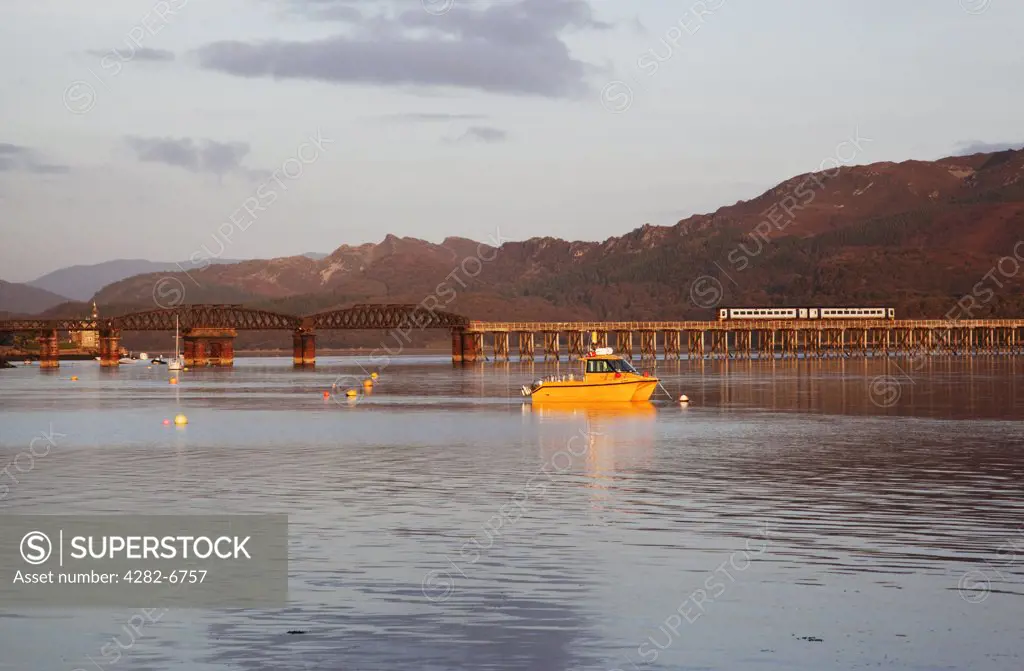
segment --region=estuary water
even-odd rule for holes
[[[286,513],[289,517],[289,604],[273,610],[160,610],[134,632],[126,628],[139,609],[21,609],[0,602],[0,669],[11,671],[273,669],[430,669],[649,669],[784,670],[861,669],[1021,671],[1024,661],[1024,360],[1007,357],[903,360],[657,362],[667,393],[650,405],[546,409],[524,404],[518,387],[546,374],[577,372],[576,364],[483,364],[454,368],[446,357],[406,357],[391,361],[370,393],[348,400],[341,392],[364,379],[358,358],[327,357],[312,371],[293,371],[289,359],[238,359],[233,370],[191,370],[170,386],[166,368],[136,363],[106,372],[93,362],[65,362],[52,374],[31,366],[0,372],[1,514],[161,514]],[[38,457],[26,458],[32,439],[46,433],[53,443],[36,443]],[[187,426],[164,425],[179,412],[188,416]]]

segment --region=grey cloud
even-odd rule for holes
[[[485,126],[474,126],[467,129],[455,142],[465,143],[466,142],[479,142],[491,144],[501,142],[507,139],[507,132],[497,128]]]
[[[961,142],[958,145],[957,155],[970,155],[978,153],[990,153],[1008,150],[1019,150],[1024,148],[1024,142],[1008,143],[988,143],[977,141]]]
[[[463,3],[441,16],[430,14],[418,2],[401,4],[404,10],[367,16],[358,11],[349,18],[346,33],[313,41],[217,42],[202,46],[197,53],[201,67],[243,77],[289,78],[384,85],[451,86],[500,93],[537,95],[554,98],[577,96],[589,90],[584,79],[595,67],[573,58],[559,35],[569,29],[604,29],[611,26],[595,20],[585,0],[514,0],[495,3],[479,9]],[[354,6],[343,0],[307,0],[298,4],[309,13]]]
[[[378,118],[385,121],[406,122],[436,122],[449,121],[480,120],[488,118],[488,115],[474,114],[442,113],[403,113],[399,114],[382,115]]]
[[[113,49],[105,51],[101,50],[89,50],[89,54],[102,58],[109,56],[117,56],[121,62],[126,62],[132,60],[155,61],[171,61],[175,60],[175,54],[167,50],[130,46],[131,53],[122,53],[117,49]]]
[[[289,6],[290,12],[321,20],[335,20],[347,22],[354,22],[363,19],[363,13],[354,6],[357,3],[346,0],[291,0]]]
[[[182,168],[195,173],[210,173],[221,175],[231,172],[249,172],[240,165],[242,160],[250,151],[249,144],[240,142],[222,143],[210,140],[194,140],[190,138],[145,138],[133,136],[126,138],[126,143],[135,153],[138,160],[145,162],[155,162]]]
[[[30,148],[10,143],[0,143],[0,172],[25,172],[39,174],[62,174],[70,171],[69,166],[49,163],[41,160],[38,152]]]

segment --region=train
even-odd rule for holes
[[[718,312],[718,321],[739,320],[817,320],[840,319],[882,319],[895,320],[895,309],[891,307],[802,307],[780,308],[750,307],[720,308]]]

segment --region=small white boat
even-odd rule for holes
[[[179,322],[176,314],[175,346],[175,356],[167,361],[167,370],[174,371],[182,370],[184,366],[184,360],[180,353],[179,344]]]
[[[148,353],[144,352],[141,352],[138,357],[139,360],[145,361],[149,360],[149,358]]]

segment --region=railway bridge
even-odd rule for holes
[[[297,366],[315,366],[315,340],[317,331],[344,329],[349,330],[396,330],[407,333],[415,329],[438,328],[459,332],[470,322],[466,317],[442,311],[428,311],[420,306],[407,304],[364,304],[302,316],[294,316],[235,305],[195,304],[128,314],[112,318],[50,319],[31,318],[0,320],[0,332],[35,333],[40,344],[40,369],[57,368],[59,364],[58,331],[97,331],[99,335],[99,355],[101,367],[119,366],[121,335],[123,331],[173,331],[180,328],[186,366],[233,366],[234,340],[240,330],[261,331],[281,330],[292,333],[293,363]]]
[[[491,356],[496,360],[510,360],[510,339],[517,338],[519,360],[558,360],[562,354],[562,335],[569,360],[577,358],[594,347],[613,346],[616,354],[632,360],[638,347],[640,359],[653,360],[661,354],[665,359],[752,358],[816,358],[862,356],[894,356],[922,353],[968,356],[974,354],[1008,354],[1024,352],[1024,319],[947,320],[831,319],[743,319],[714,321],[528,322],[494,322],[472,321],[463,332],[459,349],[453,348],[453,360],[472,361],[487,357],[486,340],[491,340]]]
[[[294,316],[240,306],[196,304],[95,319],[0,319],[0,332],[35,333],[40,344],[40,368],[58,368],[58,331],[96,330],[99,334],[101,367],[118,366],[122,331],[174,331],[177,325],[183,335],[185,364],[189,366],[232,366],[234,358],[234,339],[240,330],[280,330],[292,333],[293,363],[299,367],[314,367],[316,332],[340,329],[391,330],[399,343],[414,330],[443,329],[451,333],[453,363],[468,363],[489,359],[510,361],[514,340],[519,360],[578,358],[594,347],[612,346],[624,358],[667,359],[887,356],[921,353],[966,356],[977,354],[1016,354],[1024,352],[1024,319],[931,320],[851,319],[731,319],[714,321],[493,322],[473,320],[451,312],[431,310],[412,304],[364,304],[302,316]]]

